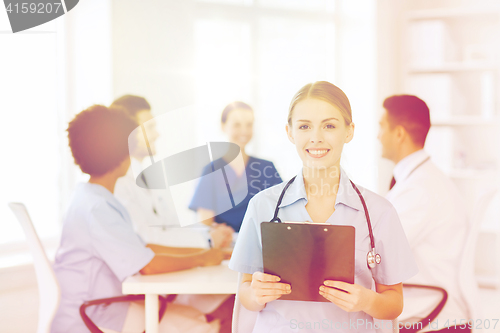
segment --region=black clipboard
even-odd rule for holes
[[[319,288],[325,280],[338,280],[353,284],[354,280],[355,256],[355,228],[351,226],[337,226],[339,225],[287,222],[283,223],[267,222],[262,222],[261,227],[264,273],[280,276],[282,282],[291,284],[292,293],[280,296],[279,300],[285,300],[329,302],[319,294]]]

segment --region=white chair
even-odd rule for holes
[[[481,317],[482,312],[480,308],[478,285],[474,270],[476,255],[476,250],[477,242],[481,225],[484,219],[485,213],[492,200],[498,192],[498,189],[491,189],[480,196],[480,198],[475,206],[469,222],[466,241],[465,239],[459,270],[459,276],[458,280],[460,293],[463,300],[467,307],[467,318],[470,320],[474,320]],[[471,330],[473,333],[474,329],[474,325],[472,325]]]
[[[257,316],[257,312],[249,311],[240,303],[238,290],[237,291],[233,310],[232,323],[232,333],[251,333],[253,330]],[[386,324],[382,324],[382,322],[377,320],[380,327],[385,327],[385,329],[381,329],[376,332],[381,333],[399,333],[398,319],[394,319],[392,322],[392,326]],[[243,275],[242,273],[238,273],[238,287],[240,286]],[[388,326],[393,328],[391,329],[387,329]]]
[[[59,285],[51,265],[48,259],[31,221],[30,217],[25,206],[21,203],[9,203],[8,205],[15,215],[22,227],[26,236],[26,239],[34,260],[34,266],[38,283],[39,299],[39,305],[37,333],[49,333],[52,321],[58,308],[60,299],[60,290]]]
[[[33,257],[39,292],[39,312],[37,333],[50,333],[52,321],[58,309],[61,295],[60,287],[50,262],[39,239],[30,217],[26,208],[23,203],[9,203],[8,205],[14,213],[22,227],[25,233],[28,244]],[[97,327],[85,313],[85,309],[90,306],[101,304],[107,304],[115,302],[130,302],[144,299],[144,295],[125,295],[110,298],[94,300],[84,302],[80,308],[80,313],[86,325],[91,332],[106,333],[117,333],[114,331]],[[160,297],[160,304],[159,315],[161,319],[166,309],[168,299],[164,297]]]
[[[459,284],[461,292],[465,302],[468,306],[468,314],[470,319],[482,318],[482,310],[480,306],[478,284],[474,269],[475,267],[477,243],[481,227],[485,218],[485,213],[492,203],[492,201],[499,192],[499,188],[493,188],[483,193],[480,197],[474,208],[469,229],[469,238],[466,243],[464,249],[462,262],[461,263]]]

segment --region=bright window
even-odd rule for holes
[[[201,131],[205,136],[222,139],[220,131],[220,113],[227,103],[238,100],[249,103],[255,110],[256,120],[254,137],[248,147],[250,154],[256,152],[258,157],[269,159],[275,162],[280,172],[286,177],[295,173],[300,160],[290,161],[291,156],[296,157],[295,148],[287,140],[284,129],[287,115],[287,107],[294,93],[306,83],[319,80],[335,81],[335,0],[296,0],[292,1],[276,0],[201,0],[197,2],[194,29],[195,65],[194,71],[196,103],[208,106],[199,118],[205,119]]]
[[[60,202],[59,189],[60,161],[58,124],[57,89],[57,45],[55,24],[50,22],[26,32],[11,34],[5,11],[1,11],[0,28],[4,33],[0,33],[0,43],[2,51],[0,55],[0,108],[3,122],[0,138],[2,143],[0,207],[0,244],[16,243],[25,239],[21,228],[7,205],[8,202],[21,202],[26,205],[34,223],[36,230],[41,238],[49,238],[57,236],[59,229],[59,212]]]

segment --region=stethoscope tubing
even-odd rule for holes
[[[375,248],[375,244],[373,232],[371,222],[365,200],[356,185],[350,180],[349,180],[352,186],[358,195],[363,206],[364,211],[369,233],[371,249],[367,255],[367,264],[370,269],[374,267],[381,262],[381,256],[376,252]],[[278,216],[279,211],[282,200],[288,188],[292,184],[296,177],[295,175],[293,178],[289,180],[283,189],[281,193],[277,202],[275,210],[274,215],[270,222],[275,222],[282,223],[281,219]]]

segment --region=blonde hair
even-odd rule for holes
[[[324,101],[338,108],[344,119],[346,126],[350,125],[352,122],[352,113],[350,103],[346,95],[341,89],[329,82],[325,81],[319,81],[307,84],[298,91],[291,100],[287,121],[291,127],[291,123],[293,110],[297,103],[306,99],[311,98]]]

